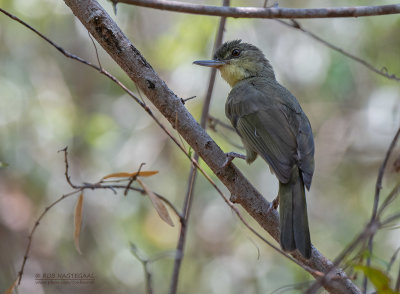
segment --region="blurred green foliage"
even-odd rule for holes
[[[378,268],[375,268],[371,266],[370,267],[362,265],[356,265],[354,269],[362,271],[371,282],[374,286],[377,291],[377,293],[386,294],[398,294],[399,292],[393,290],[390,279],[387,274]]]
[[[63,154],[57,151],[69,145],[72,182],[95,182],[111,172],[135,171],[143,161],[147,170],[159,170],[159,174],[142,181],[180,208],[186,191],[190,162],[142,110],[114,84],[88,67],[68,59],[24,27],[0,14],[0,291],[4,291],[13,281],[21,265],[29,231],[44,208],[71,189],[65,181]],[[273,65],[280,82],[296,95],[310,119],[316,138],[316,170],[308,200],[312,241],[328,258],[334,258],[366,224],[371,213],[377,173],[387,148],[400,122],[400,84],[378,76],[361,65],[317,42],[301,32],[285,27],[272,20],[228,19],[224,39],[242,39],[260,47]],[[82,257],[76,252],[73,242],[73,209],[76,198],[66,199],[53,208],[44,218],[36,232],[19,293],[144,293],[144,275],[141,264],[130,252],[130,241],[147,257],[175,249],[179,231],[178,218],[173,229],[161,221],[147,197],[132,192],[125,198],[121,190],[116,196],[110,191],[95,190],[85,193],[84,217],[81,238]],[[279,256],[245,229],[204,178],[198,176],[180,284],[180,293],[269,293],[280,287],[304,282],[312,278],[297,266]],[[198,96],[185,104],[197,120],[200,114],[209,76],[207,69],[192,66],[193,60],[210,58],[219,18],[181,14],[118,4],[118,15],[114,16],[110,2],[100,2],[173,91],[183,98]],[[300,21],[305,28],[376,66],[400,75],[400,54],[399,15],[352,19],[317,19]],[[86,31],[62,1],[36,0],[0,0],[0,7],[20,17],[65,49],[96,64],[95,51]],[[234,162],[268,200],[276,197],[277,181],[260,158],[251,167],[240,161]],[[94,272],[95,283],[89,286],[53,287],[34,284],[35,273]],[[380,231],[375,240],[373,266],[389,260],[400,243],[399,227]],[[172,271],[173,257],[151,263],[156,293],[166,292]],[[229,88],[218,76],[210,113],[225,122],[224,105]],[[242,151],[230,143],[241,144],[236,135],[217,126],[217,131],[208,130],[224,151]],[[138,90],[97,44],[101,65],[134,90]],[[390,160],[381,196],[387,195],[399,178]],[[280,7],[315,7],[316,1],[287,1],[279,1]],[[325,1],[319,5],[359,5],[359,1]],[[387,276],[395,277],[399,267],[398,259]],[[399,200],[391,205],[390,212],[399,212]],[[248,5],[248,1],[232,1],[234,5]],[[299,293],[299,289],[294,286],[288,292]],[[253,220],[243,212],[247,220],[257,227]],[[264,1],[251,2],[260,7]],[[220,0],[205,3],[219,5]],[[393,153],[399,158],[399,147]],[[373,0],[362,5],[376,4]]]

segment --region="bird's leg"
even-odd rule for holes
[[[270,204],[267,211],[267,214],[271,212],[272,208],[273,210],[277,210],[277,209],[279,205],[279,193],[276,197]]]
[[[277,210],[277,209],[279,205],[279,193],[274,200],[272,202],[272,208],[276,210]]]
[[[225,167],[229,165],[233,160],[235,158],[240,158],[245,160],[246,158],[246,156],[245,155],[234,152],[228,152],[230,153],[226,153],[226,159],[223,165],[223,167]]]

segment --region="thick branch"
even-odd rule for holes
[[[279,219],[276,210],[269,210],[270,204],[233,165],[222,168],[224,162],[226,158],[224,153],[219,147],[189,113],[180,99],[170,90],[140,53],[123,33],[102,7],[94,0],[81,1],[77,0],[65,0],[66,3],[98,42],[129,76],[171,124],[201,157],[233,195],[236,202],[242,205],[247,212],[277,241],[279,237]],[[325,272],[332,266],[331,262],[320,253],[317,249],[313,248],[311,260],[305,260],[298,254],[292,255],[303,264],[321,272]],[[360,293],[359,289],[347,278],[337,279],[326,287],[330,293],[344,294],[349,293]],[[345,277],[344,273],[338,269],[336,274],[341,277]]]
[[[295,18],[326,18],[349,17],[374,16],[379,15],[396,14],[400,14],[400,4],[373,6],[343,7],[321,8],[306,9],[290,8],[281,8],[275,7],[269,8],[247,7],[231,7],[209,6],[204,5],[165,0],[113,0],[117,2],[158,9],[185,13],[205,15],[216,16],[221,16],[239,18],[284,18],[288,19]]]

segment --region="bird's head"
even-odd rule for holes
[[[233,87],[238,82],[245,79],[253,77],[265,77],[275,79],[273,70],[269,62],[265,57],[261,50],[259,50],[256,46],[246,43],[242,43],[241,40],[235,40],[233,41],[225,42],[214,54],[213,60],[203,60],[195,61],[194,64],[203,66],[214,67],[219,69],[223,78]]]

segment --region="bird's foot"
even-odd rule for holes
[[[247,159],[245,155],[233,152],[228,152],[230,153],[226,153],[226,159],[223,165],[223,167],[225,167],[229,165],[233,160],[235,158]]]
[[[279,193],[274,200],[272,202],[272,208],[276,210],[277,210],[277,209],[279,205]]]
[[[278,196],[271,202],[270,202],[267,212],[268,215],[272,210],[277,210],[279,203],[279,193]]]

